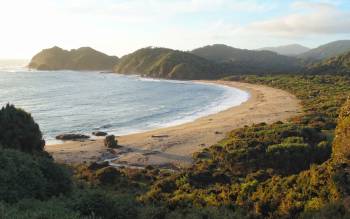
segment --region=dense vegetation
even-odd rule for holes
[[[52,47],[54,48],[45,49],[40,52],[34,56],[29,64],[29,68],[41,70],[97,70],[112,70],[113,66],[118,62],[118,58],[114,56],[109,56],[105,54],[95,50],[89,47],[82,47],[78,49],[73,49],[69,51],[62,49],[58,47]]]
[[[220,63],[220,65],[224,67],[223,72],[230,72],[235,74],[240,73],[280,73],[288,71],[289,72],[297,72],[302,67],[297,59],[295,58],[277,54],[277,53],[269,51],[259,51],[253,50],[239,49],[219,44],[214,44],[216,45],[207,46],[195,49],[191,53],[215,62]]]
[[[69,171],[63,166],[54,163],[52,157],[43,151],[44,143],[39,127],[34,121],[31,115],[11,105],[7,105],[0,110],[0,127],[1,131],[0,138],[0,202],[12,204],[27,198],[33,198],[39,200],[46,200],[52,197],[61,195],[70,192],[72,187],[72,183]]]
[[[218,76],[220,67],[209,61],[203,58],[193,55],[189,53],[180,51],[163,48],[153,48],[149,47],[147,48],[143,48],[121,58],[118,64],[114,67],[114,71],[118,73],[133,74],[140,74],[144,76],[160,78],[185,79],[196,79],[200,78],[205,79],[217,78]]]
[[[350,73],[350,52],[349,52],[342,55],[336,56],[312,65],[308,67],[308,71],[311,73],[322,74],[332,74],[333,72],[337,72],[338,74],[342,74],[349,75]]]

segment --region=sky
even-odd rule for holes
[[[67,49],[89,46],[111,55],[122,56],[143,47],[151,46],[164,47],[182,50],[189,50],[206,45],[220,43],[238,48],[255,49],[268,46],[274,46],[297,43],[310,47],[315,47],[331,41],[343,39],[350,39],[350,0],[220,0],[29,0],[0,0],[0,58],[22,58],[29,59],[36,53],[45,48],[56,46]]]

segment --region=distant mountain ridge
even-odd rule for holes
[[[277,53],[269,51],[259,51],[255,50],[239,49],[222,44],[215,44],[213,45],[206,46],[192,50],[191,53],[196,55],[221,64],[225,64],[226,66],[225,70],[234,73],[273,73],[294,72],[300,70],[301,66],[297,58],[277,54]]]
[[[306,52],[310,50],[310,48],[303,46],[299,44],[288,44],[290,45],[285,45],[273,47],[266,47],[258,49],[259,50],[263,50],[275,52],[281,55],[291,56],[295,56]]]
[[[112,70],[114,65],[117,63],[118,59],[116,56],[109,56],[105,54],[93,49],[89,47],[82,47],[78,49],[73,49],[69,51],[56,46],[51,48],[43,50],[34,56],[27,67],[40,70],[65,70],[63,69],[72,70]]]
[[[300,52],[309,49],[297,44],[276,47],[265,47],[264,50],[254,50],[240,49],[221,44],[210,45],[198,48],[191,51],[182,51],[164,48],[159,48],[149,47],[140,49],[119,59],[115,56],[109,56],[105,54],[88,47],[83,47],[78,49],[66,50],[56,47],[45,49],[34,56],[28,66],[30,68],[42,70],[101,70],[112,71],[124,74],[137,74],[148,77],[161,78],[190,80],[195,79],[217,79],[231,75],[244,74],[289,74],[308,73],[318,71],[337,73],[347,71],[348,67],[348,56],[339,56],[350,51],[350,40],[340,40],[329,43],[295,56],[278,54],[278,52],[288,54]]]
[[[339,41],[334,41],[320,46],[316,48],[310,50],[306,52],[299,55],[298,54],[298,58],[300,58],[306,61],[307,62],[315,62],[333,57],[344,54],[345,53],[350,52],[350,40],[337,40]]]

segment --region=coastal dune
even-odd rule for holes
[[[192,160],[192,154],[212,145],[223,139],[228,131],[248,125],[264,122],[271,123],[278,121],[284,121],[301,112],[301,107],[297,98],[293,95],[285,91],[260,85],[256,85],[245,83],[226,81],[199,81],[206,83],[213,83],[237,88],[249,92],[250,96],[249,100],[238,106],[233,107],[221,112],[200,118],[192,122],[167,128],[163,128],[135,134],[120,136],[118,138],[119,145],[124,147],[120,150],[115,150],[119,158],[113,161],[117,164],[140,166],[152,165],[161,167],[174,166],[186,166],[190,164]],[[51,145],[47,145],[46,149],[58,162],[69,163],[74,163],[91,162],[99,160],[107,154],[107,149],[104,147],[102,139],[94,140],[67,142],[63,144]]]

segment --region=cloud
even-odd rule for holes
[[[327,3],[296,2],[291,5],[293,10],[298,11],[286,16],[263,21],[255,22],[246,27],[252,31],[258,31],[268,33],[272,35],[276,35],[294,37],[310,34],[316,34],[320,35],[325,34],[343,34],[350,33],[350,12],[338,9],[335,5]]]
[[[68,1],[66,0],[65,8],[62,9],[67,12],[84,14],[91,16],[93,15],[119,19],[123,21],[156,21],[160,19],[185,14],[216,12],[233,12],[247,13],[264,12],[273,9],[273,5],[267,3],[263,3],[257,0],[247,0],[243,1],[239,0],[123,0],[119,1],[107,0],[102,1],[94,0],[78,0]],[[62,1],[61,3],[58,5],[62,5]]]

